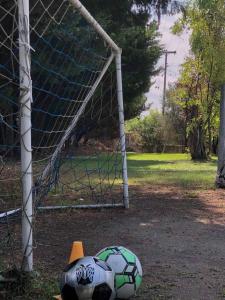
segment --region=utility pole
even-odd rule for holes
[[[165,62],[164,77],[164,85],[163,96],[162,111],[163,116],[165,113],[166,96],[167,78],[167,74],[168,60],[168,55],[170,54],[174,54],[174,55],[178,52],[174,51],[166,51],[168,50],[164,51],[165,57]]]

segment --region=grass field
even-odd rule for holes
[[[159,185],[176,185],[185,188],[198,188],[202,189],[213,188],[216,174],[217,157],[213,157],[207,161],[192,161],[190,155],[177,153],[172,154],[132,153],[128,153],[128,167],[129,185],[136,185],[148,184]],[[99,180],[99,174],[101,173],[102,182],[104,186],[108,181],[115,184],[122,184],[119,180],[115,182],[114,181],[115,172],[117,172],[113,159],[104,154],[100,156],[80,156],[71,162],[66,162],[64,166],[62,169],[62,179],[71,183],[71,178],[75,172],[76,174],[75,179],[80,177],[86,182],[90,181],[95,186]],[[87,178],[84,170],[93,170]],[[76,185],[76,180],[71,185]],[[67,171],[63,172],[64,167]],[[119,161],[118,156],[117,159]]]
[[[215,180],[217,159],[214,156],[210,161],[201,162],[197,161],[195,162],[191,160],[190,155],[186,154],[144,154],[128,153],[128,162],[129,184],[134,185],[150,184],[157,185],[174,185],[185,188],[195,188],[204,189],[213,188]]]

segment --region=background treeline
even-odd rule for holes
[[[151,77],[157,73],[156,64],[162,52],[160,44],[156,21],[149,22],[149,16],[156,13],[159,22],[162,10],[166,10],[169,0],[117,0],[113,1],[107,0],[84,0],[83,2],[93,15],[123,50],[123,66],[124,88],[125,114],[126,120],[138,116],[143,108],[146,99],[144,93],[148,91],[151,84]],[[71,87],[62,87],[62,80],[53,77],[49,80],[49,70],[53,72],[60,72],[68,77],[70,81],[79,81],[79,77],[91,77],[90,73],[85,75],[77,68],[63,69],[63,59],[57,60],[50,47],[46,47],[46,42],[61,49],[71,49],[70,45],[74,45],[74,41],[69,34],[75,32],[83,44],[89,35],[85,35],[85,22],[73,20],[72,16],[68,15],[68,22],[63,22],[63,26],[49,27],[41,39],[33,33],[31,37],[32,45],[36,51],[32,53],[32,73],[33,85],[37,87],[33,91],[34,95],[33,112],[33,126],[42,129],[34,131],[32,144],[43,147],[48,142],[50,147],[54,143],[56,135],[52,134],[50,138],[41,137],[45,131],[60,131],[60,123],[50,119],[57,115],[63,115],[67,104],[54,106],[54,93],[65,96],[63,89],[67,91],[67,95],[72,93]],[[4,47],[0,47],[0,75],[0,94],[1,98],[0,105],[0,138],[1,152],[9,147],[15,146],[11,152],[12,157],[19,152],[19,137],[18,133],[19,123],[19,92],[18,85],[19,81],[18,50],[17,46],[18,36],[15,19],[16,15],[15,1],[0,0],[0,14],[5,16],[2,20],[2,26],[5,30],[0,30],[0,38],[4,43]],[[47,25],[49,17],[41,5],[36,5],[36,1],[30,1],[30,6],[36,8],[32,11],[31,26],[41,17],[39,24],[39,31]],[[90,125],[88,112],[80,125],[73,134],[78,141],[84,135],[94,130],[94,119]],[[49,9],[52,15],[59,5],[59,1],[55,1]],[[49,113],[48,117],[35,113],[35,108]],[[106,80],[102,89],[107,90],[111,83]],[[100,49],[101,40],[91,45]],[[177,8],[176,0],[171,8],[174,12]],[[78,55],[76,47],[69,55]],[[106,91],[104,104],[110,98]],[[40,64],[46,66],[45,70],[39,68]],[[47,0],[45,4],[46,8],[51,1]],[[73,95],[79,95],[78,88]],[[78,24],[83,29],[78,31]],[[87,65],[92,64],[87,58]],[[4,12],[11,10],[10,15]],[[45,89],[50,91],[46,96]],[[111,123],[109,128],[113,128]]]
[[[154,138],[154,143],[159,145],[164,143],[168,128],[170,133],[173,137],[177,137],[175,141],[170,137],[170,141],[175,144],[179,142],[181,133],[183,137],[182,142],[186,149],[191,152],[192,159],[207,159],[212,154],[216,154],[218,150],[219,112],[219,108],[221,96],[221,87],[225,81],[225,8],[224,1],[220,0],[195,0],[189,1],[189,5],[184,9],[182,15],[172,28],[174,34],[179,34],[188,28],[190,35],[190,40],[191,52],[182,66],[179,78],[175,84],[168,89],[167,96],[166,111],[165,116],[157,116],[162,119],[161,124],[158,128],[165,133],[161,135],[160,142]],[[140,119],[139,123],[143,128],[146,123],[149,125],[155,117],[156,112],[151,112],[150,116],[144,120]],[[143,144],[146,145],[145,138],[145,130],[141,130]],[[153,143],[152,137],[158,135],[154,133],[149,140]],[[154,132],[152,126],[148,133]],[[146,122],[148,118],[151,122]],[[158,148],[163,150],[163,147]]]

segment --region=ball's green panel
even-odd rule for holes
[[[140,286],[142,281],[142,277],[139,275],[137,275],[135,279],[136,284],[136,288],[137,290]]]
[[[114,253],[111,249],[107,249],[102,252],[98,254],[98,258],[102,259],[100,260],[106,261],[109,256]]]
[[[116,289],[118,289],[124,285],[125,284],[130,282],[129,277],[128,275],[116,275],[115,278],[115,283]]]
[[[124,256],[128,263],[134,263],[136,262],[136,258],[134,254],[126,249],[122,249],[121,252],[123,256]]]

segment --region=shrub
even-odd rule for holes
[[[178,144],[178,140],[177,136],[176,131],[170,119],[166,115],[164,116],[157,111],[151,111],[149,115],[143,118],[135,118],[126,122],[126,131],[129,136],[135,136],[137,140],[141,141],[141,145],[142,150],[150,152],[155,152],[159,153],[167,151],[168,146],[175,146]],[[139,136],[139,139],[136,137]]]

